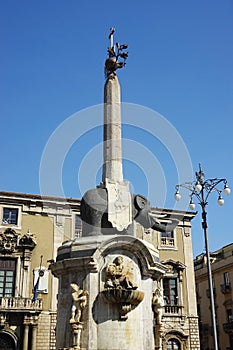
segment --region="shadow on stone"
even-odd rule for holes
[[[96,324],[100,324],[110,320],[114,321],[118,321],[119,319],[119,310],[117,306],[113,304],[109,304],[104,297],[103,293],[99,293],[95,300],[93,304],[92,311],[92,315],[94,320]]]

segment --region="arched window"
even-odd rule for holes
[[[167,350],[179,350],[181,349],[180,344],[180,342],[176,339],[169,339],[167,343]]]

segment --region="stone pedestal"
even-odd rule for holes
[[[153,321],[152,298],[154,286],[154,281],[159,280],[166,269],[159,262],[157,250],[151,245],[135,237],[123,235],[116,235],[112,236],[105,236],[85,237],[63,244],[58,251],[57,262],[51,265],[52,272],[59,280],[57,324],[56,333],[57,349],[75,349],[74,338],[74,328],[71,321],[73,299],[70,285],[74,283],[87,292],[88,297],[86,306],[82,308],[82,313],[79,319],[81,326],[77,335],[79,342],[79,349],[94,350],[135,350],[154,349]]]

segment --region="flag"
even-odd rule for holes
[[[34,286],[33,291],[33,295],[32,302],[35,302],[36,301],[38,297],[38,292],[39,286],[40,274],[37,279],[36,284]]]
[[[40,277],[43,277],[44,276],[44,272],[41,267],[42,267],[42,260],[43,256],[41,256],[40,267],[39,266],[38,276],[35,284],[33,290],[33,295],[32,302],[35,303],[36,299],[37,301],[39,288]]]

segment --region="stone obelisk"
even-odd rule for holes
[[[104,89],[104,131],[102,181],[100,185],[95,189],[88,190],[84,195],[81,202],[81,218],[83,222],[83,236],[111,235],[124,232],[126,234],[133,233],[132,218],[132,195],[131,195],[128,182],[123,180],[122,158],[121,112],[120,89],[119,81],[116,74],[116,70],[125,66],[125,61],[129,54],[125,51],[127,44],[121,45],[118,43],[114,46],[113,37],[114,29],[111,27],[109,37],[110,43],[108,50],[108,57],[105,62],[105,73],[106,79]]]
[[[120,87],[118,79],[116,74],[111,73],[107,78],[104,88],[104,144],[103,151],[104,161],[102,179],[104,185],[106,178],[111,179],[115,181],[123,181],[122,160],[122,147],[121,124],[121,117],[120,94]]]
[[[111,28],[109,37],[110,43],[108,50],[109,57],[107,59],[105,63],[105,68],[106,80],[104,88],[104,141],[103,154],[104,160],[102,178],[102,182],[108,193],[108,221],[119,231],[127,229],[132,222],[132,217],[131,196],[129,188],[129,183],[123,180],[122,159],[122,137],[121,130],[122,126],[121,119],[121,111],[120,88],[119,82],[116,73],[117,69],[124,67],[126,58],[128,57],[128,53],[124,51],[127,47],[127,45],[120,45],[118,42],[115,49],[113,38],[114,29]]]
[[[105,185],[106,178],[115,181],[123,181],[122,160],[122,146],[121,123],[121,112],[120,89],[120,85],[116,73],[116,69],[124,67],[126,58],[128,57],[128,53],[122,51],[127,48],[127,45],[121,45],[117,43],[117,52],[113,40],[114,28],[110,28],[109,40],[110,42],[108,50],[108,57],[105,63],[105,70],[106,80],[104,88],[104,148],[103,146],[104,154],[104,161],[102,177],[103,182]]]

